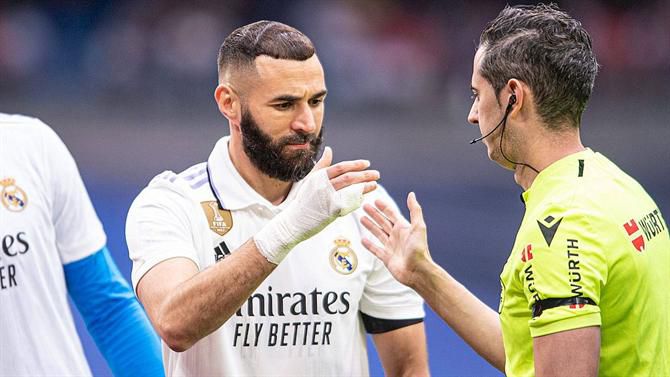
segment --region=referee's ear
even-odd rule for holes
[[[241,104],[239,96],[229,83],[222,83],[217,86],[214,93],[214,97],[220,112],[228,119],[231,124],[239,124],[241,116]]]

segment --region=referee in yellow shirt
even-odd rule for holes
[[[446,322],[485,359],[509,376],[670,376],[670,241],[667,225],[657,205],[638,183],[601,154],[585,147],[580,140],[580,120],[593,87],[598,67],[589,36],[580,23],[553,5],[506,7],[483,31],[474,60],[472,81],[473,103],[468,120],[479,126],[482,136],[473,142],[483,141],[492,160],[514,172],[515,180],[524,190],[525,213],[513,248],[501,274],[502,293],[498,314],[488,307],[431,260],[422,210],[413,193],[409,195],[410,223],[382,201],[365,207],[369,217],[361,221],[382,242],[382,248],[365,239],[364,245],[382,260],[399,281],[415,289]]]

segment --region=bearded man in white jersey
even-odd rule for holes
[[[221,45],[218,62],[219,82],[214,94],[219,110],[229,121],[230,135],[219,140],[207,161],[177,174],[168,171],[156,177],[134,202],[128,215],[126,231],[136,292],[163,341],[163,357],[168,375],[368,375],[365,332],[371,333],[384,368],[388,375],[428,375],[422,302],[416,293],[396,282],[382,263],[361,248],[365,230],[357,223],[363,214],[358,209],[364,199],[391,198],[375,183],[380,173],[370,169],[368,160],[346,161],[331,165],[332,153],[327,146],[320,160],[315,163],[321,141],[326,89],[323,70],[311,41],[299,31],[282,23],[262,21],[235,29]]]

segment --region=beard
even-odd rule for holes
[[[314,134],[296,133],[273,140],[270,135],[261,130],[259,126],[248,109],[244,109],[240,125],[244,151],[256,168],[269,177],[286,182],[296,182],[302,179],[311,171],[315,164],[315,158],[323,142],[323,127],[318,135]],[[293,144],[303,144],[308,142],[310,146],[306,149],[293,150],[287,146]]]

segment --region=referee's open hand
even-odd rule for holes
[[[427,230],[421,207],[412,191],[408,196],[407,203],[410,213],[410,222],[384,202],[380,200],[375,201],[375,206],[368,204],[364,205],[364,209],[368,216],[362,217],[361,222],[379,241],[382,246],[366,238],[362,240],[363,245],[383,262],[394,277],[400,282],[411,287],[417,280],[422,271],[432,263],[427,242]]]

